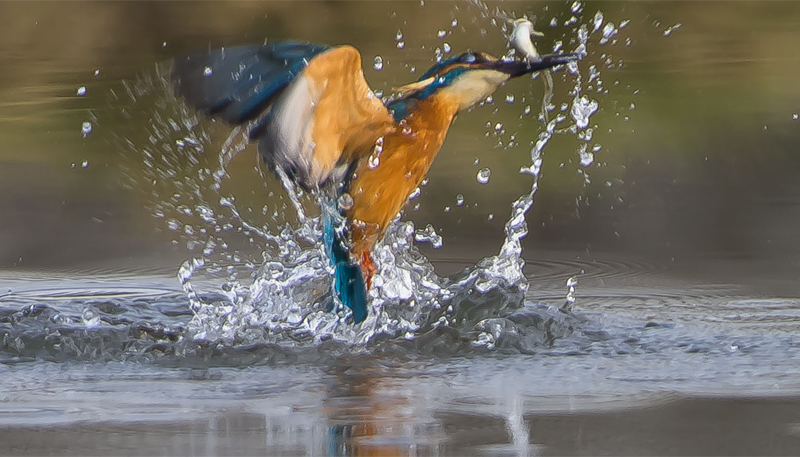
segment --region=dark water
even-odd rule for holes
[[[86,3],[0,3],[0,211],[0,453],[18,455],[205,454],[238,455],[600,455],[796,455],[800,447],[800,308],[798,222],[799,61],[800,5],[787,2],[493,3],[485,7],[468,2]],[[545,147],[535,200],[526,218],[511,218],[512,202],[531,191],[531,175],[518,172],[531,164],[531,148],[546,127],[538,118],[543,83],[519,80],[497,91],[492,101],[458,118],[420,196],[408,205],[404,216],[381,247],[372,319],[358,329],[320,310],[327,274],[320,262],[313,201],[303,200],[305,224],[278,182],[257,168],[252,148],[247,148],[217,175],[229,128],[191,115],[170,93],[162,62],[183,52],[213,46],[287,38],[355,45],[364,55],[365,75],[374,88],[385,91],[419,76],[446,47],[506,52],[501,26],[490,22],[496,6],[507,12],[536,14],[545,36],[539,49],[576,49],[581,25],[589,32],[580,72],[558,71],[552,118],[565,114]],[[598,104],[586,131],[569,112],[583,94]],[[444,237],[441,249],[425,241],[429,223]],[[491,168],[490,182],[480,185],[475,174]],[[583,147],[595,153],[590,164],[581,165]]]

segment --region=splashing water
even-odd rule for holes
[[[486,258],[453,277],[440,277],[414,242],[442,246],[443,239],[431,225],[417,230],[411,221],[394,220],[372,253],[377,268],[369,295],[369,315],[363,323],[353,326],[348,312],[329,289],[333,272],[322,243],[323,211],[341,223],[340,216],[322,196],[309,195],[294,187],[286,176],[259,176],[265,184],[266,204],[255,212],[244,194],[230,191],[229,169],[236,157],[248,148],[247,128],[232,129],[199,118],[173,95],[167,72],[163,68],[125,87],[126,95],[134,105],[150,97],[155,107],[146,118],[147,134],[145,139],[119,138],[123,153],[145,163],[144,176],[132,176],[132,188],[149,188],[154,214],[164,220],[175,241],[198,253],[177,272],[193,314],[186,327],[187,337],[198,344],[240,346],[272,344],[284,347],[313,347],[338,343],[358,352],[386,340],[417,341],[456,349],[462,345],[490,349],[509,345],[528,352],[547,339],[537,329],[547,321],[566,334],[571,316],[553,307],[524,301],[529,286],[524,272],[521,240],[529,233],[525,217],[533,205],[545,148],[553,135],[572,132],[568,129],[556,129],[568,119],[564,113],[545,121],[543,130],[531,147],[531,164],[519,171],[533,177],[531,189],[511,204],[511,215],[504,227],[505,238],[498,255]],[[598,103],[575,96],[572,113],[578,129],[584,129]],[[585,53],[585,28],[579,29],[577,51]],[[351,197],[342,194],[336,203],[342,207],[353,204]],[[488,168],[478,173],[478,182],[489,182]],[[373,69],[382,70],[383,59],[376,56]],[[568,72],[580,79],[576,65]],[[247,252],[260,251],[260,259]],[[546,104],[540,119],[546,119]],[[331,302],[338,312],[329,312]],[[218,278],[228,276],[221,286]],[[464,204],[462,195],[456,206]]]

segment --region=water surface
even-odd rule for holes
[[[792,455],[800,448],[800,328],[798,273],[798,134],[798,5],[789,2],[497,3],[453,2],[302,2],[302,21],[290,3],[8,3],[0,5],[0,56],[5,62],[0,93],[0,312],[0,452],[17,455],[201,454],[248,455],[368,454],[519,455]],[[355,45],[363,53],[366,78],[380,92],[417,78],[440,54],[478,48],[500,56],[507,51],[496,11],[536,14],[545,36],[539,49],[571,51],[584,44],[587,55],[577,68],[556,71],[554,105],[547,118],[537,117],[543,90],[540,79],[514,81],[473,111],[459,116],[422,190],[376,252],[380,267],[370,320],[358,328],[324,310],[327,279],[314,200],[302,196],[297,207],[278,181],[256,165],[254,152],[225,126],[196,116],[172,96],[164,62],[181,53],[214,46],[288,38]],[[223,168],[219,157],[240,146],[243,152]],[[572,114],[584,101],[598,106],[583,118]],[[476,178],[482,169],[492,170],[487,183]]]

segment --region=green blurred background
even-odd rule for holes
[[[551,51],[556,41],[573,51],[576,28],[603,12],[603,24],[630,21],[607,44],[601,44],[602,29],[589,35],[587,58],[581,62],[582,92],[600,104],[590,123],[594,133],[589,145],[602,145],[590,167],[580,166],[576,134],[557,134],[544,150],[544,166],[535,205],[528,217],[531,232],[524,245],[530,260],[547,251],[627,253],[659,262],[723,259],[765,262],[782,271],[796,272],[800,241],[796,233],[800,217],[800,121],[796,119],[800,108],[800,2],[586,2],[574,13],[571,2],[501,2],[487,5],[510,13],[535,15],[546,37],[536,42],[541,51]],[[177,205],[163,205],[181,187],[160,182],[155,191],[136,148],[147,144],[148,122],[156,111],[168,112],[155,89],[131,102],[123,86],[154,75],[157,64],[187,51],[265,40],[296,39],[333,44],[350,43],[362,52],[367,80],[375,89],[385,91],[419,77],[447,42],[455,54],[469,48],[500,55],[508,50],[500,26],[485,18],[485,11],[469,2],[323,2],[2,2],[0,10],[0,268],[164,267],[168,271],[190,256],[185,243],[204,236],[171,231],[153,212],[178,212]],[[530,146],[543,127],[536,117],[543,91],[542,81],[522,78],[497,91],[493,102],[458,117],[430,174],[430,183],[405,212],[420,228],[431,222],[444,237],[444,248],[427,251],[435,258],[476,259],[498,251],[512,201],[529,190],[532,178],[517,171],[530,163]],[[275,224],[259,210],[264,203],[280,210],[278,183],[255,172],[255,148],[251,147],[232,162],[221,193],[235,196],[246,220],[256,225]],[[556,72],[555,116],[563,103],[572,104],[575,76]],[[254,260],[259,258],[260,242],[250,243],[234,231],[224,239]],[[227,129],[204,121],[213,132],[212,146],[225,140]],[[486,166],[493,172],[488,184],[478,184],[475,174]],[[599,70],[601,83],[587,83],[591,64]],[[198,167],[217,162],[210,146]],[[92,121],[93,132],[84,139],[80,125]],[[383,70],[371,68],[375,55],[383,57]],[[178,180],[197,169],[175,170]],[[222,213],[213,192],[208,205]],[[119,145],[127,139],[135,148],[122,151]],[[456,206],[456,195],[463,194],[466,205]],[[397,46],[398,31],[402,32],[403,49]],[[85,85],[86,96],[75,95]],[[528,104],[534,113],[523,115]]]

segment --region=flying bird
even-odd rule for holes
[[[332,46],[289,41],[224,48],[175,58],[172,75],[177,93],[198,110],[221,118],[231,125],[249,124],[250,141],[258,141],[258,150],[264,162],[273,170],[287,177],[306,191],[322,195],[344,220],[342,225],[325,218],[324,241],[334,271],[333,289],[343,304],[351,309],[354,322],[359,323],[367,317],[367,294],[376,268],[369,253],[425,176],[444,141],[449,128],[458,113],[485,99],[507,80],[579,59],[575,54],[542,55],[535,61],[502,60],[482,52],[467,52],[434,64],[416,81],[396,89],[396,94],[385,102],[375,95],[364,78],[359,50],[349,45]]]

